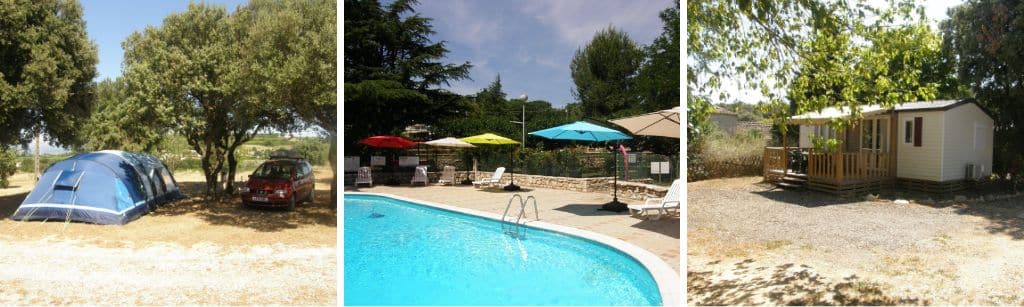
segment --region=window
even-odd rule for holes
[[[861,134],[862,138],[861,143],[861,149],[873,149],[874,132],[874,120],[861,120]]]
[[[875,148],[880,150],[883,152],[888,152],[889,135],[888,134],[889,118],[883,118],[878,120],[876,130],[878,130],[879,140],[876,144]]]
[[[304,178],[308,177],[311,173],[312,171],[311,167],[309,163],[304,162],[303,161],[302,166],[303,173],[301,177]]]
[[[815,125],[813,134],[819,137],[828,139],[832,138],[835,138],[835,131],[830,127],[826,125]]]
[[[913,139],[914,147],[922,147],[922,131],[923,117],[914,117],[914,132]]]
[[[913,125],[913,121],[906,121],[905,124],[905,138],[904,143],[911,143],[912,141]]]

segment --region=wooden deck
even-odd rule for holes
[[[892,154],[866,150],[858,152],[844,152],[840,153],[816,152],[810,148],[798,148],[766,147],[764,155],[764,177],[766,181],[778,183],[788,174],[795,173],[803,173],[803,169],[794,169],[789,163],[791,152],[798,151],[806,158],[807,188],[823,192],[845,196],[854,196],[874,192],[884,187],[891,187],[894,183]]]

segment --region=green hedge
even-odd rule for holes
[[[17,167],[18,157],[15,153],[9,150],[5,149],[0,149],[0,188],[7,188],[9,185],[9,177],[13,175],[17,171]]]

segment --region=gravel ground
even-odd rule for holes
[[[33,186],[30,174],[16,174],[12,188],[0,189],[0,268],[0,304],[172,305],[191,304],[213,305],[272,304],[301,305],[337,305],[337,214],[329,200],[330,170],[318,168],[317,197],[316,202],[299,205],[293,212],[242,208],[237,199],[207,203],[196,197],[168,204],[123,226],[54,222],[17,222],[7,218],[18,206]],[[194,171],[174,174],[186,195],[196,195],[202,185],[202,176]]]
[[[325,264],[335,262],[336,253],[333,247],[299,248],[283,244],[248,247],[224,248],[214,244],[198,244],[189,246],[161,243],[139,248],[109,248],[66,240],[40,240],[36,241],[0,241],[0,263],[4,264],[0,269],[0,304],[50,305],[55,304],[122,305],[169,305],[196,304],[231,305],[264,304],[331,305],[336,303],[334,296],[336,277],[334,266]]]
[[[688,288],[690,304],[1023,304],[1024,267],[1018,259],[1024,259],[1024,234],[1020,222],[1024,209],[1020,198],[988,203],[946,203],[942,205],[896,204],[890,200],[843,199],[816,192],[798,192],[775,190],[770,186],[759,184],[760,176],[703,181],[688,185]]]

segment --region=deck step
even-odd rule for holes
[[[802,184],[797,184],[786,182],[780,182],[776,184],[777,186],[786,189],[804,189],[805,186]]]
[[[806,175],[808,174],[798,173],[787,173],[786,176],[789,177],[800,178],[798,179],[806,180],[808,176]]]
[[[808,179],[803,178],[788,176],[782,178],[782,181],[785,182],[793,184],[798,184],[802,185],[806,183]]]

